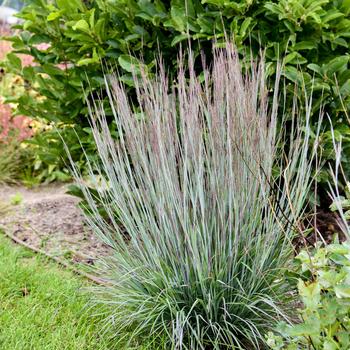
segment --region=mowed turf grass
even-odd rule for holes
[[[81,278],[62,268],[42,257],[35,255],[30,251],[13,243],[0,232],[0,350],[17,350],[65,349],[69,350],[110,349],[98,335],[94,320],[89,317],[86,311],[87,295],[82,292],[82,288],[87,287],[87,282]]]

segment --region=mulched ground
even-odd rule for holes
[[[43,186],[33,189],[29,189],[22,187],[4,186],[0,186],[0,227],[30,245],[43,250],[49,254],[57,257],[61,257],[74,263],[93,264],[98,257],[109,255],[110,249],[98,239],[84,223],[84,218],[79,208],[77,208],[78,199],[65,193],[67,186],[57,185]],[[15,205],[10,203],[21,197],[20,204]]]

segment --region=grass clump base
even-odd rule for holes
[[[91,209],[88,219],[93,229],[115,251],[112,259],[105,261],[104,274],[110,285],[94,289],[96,310],[104,315],[104,328],[113,333],[116,346],[129,349],[138,343],[149,349],[265,349],[265,333],[278,319],[288,319],[288,287],[283,281],[283,267],[292,253],[291,241],[296,232],[310,184],[312,151],[308,147],[309,129],[307,123],[301,128],[298,124],[292,127],[293,139],[282,152],[279,146],[283,140],[283,127],[277,129],[278,80],[271,105],[267,93],[264,64],[253,64],[249,73],[243,75],[236,52],[229,44],[225,50],[214,51],[213,66],[200,78],[196,76],[193,60],[181,61],[176,81],[170,83],[162,66],[154,79],[149,78],[136,66],[134,81],[137,94],[137,109],[130,101],[125,88],[112,76],[108,91],[119,135],[118,141],[111,135],[102,105],[97,102],[91,109],[91,121],[100,163],[90,164],[90,175],[100,196],[98,206],[94,196],[75,173]],[[302,120],[295,107],[295,116],[295,120]],[[101,204],[109,220],[101,215]]]

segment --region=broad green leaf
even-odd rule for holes
[[[343,197],[344,196],[339,196],[338,198],[334,199],[334,200],[330,207],[331,211],[336,211],[340,208],[345,208],[350,207],[350,200]]]
[[[350,253],[350,247],[345,244],[329,244],[326,248],[327,252],[339,254],[343,255],[348,254]],[[344,198],[343,196],[342,198]]]
[[[293,52],[289,54],[284,58],[284,63],[287,64],[297,64],[295,65],[306,63],[307,61],[302,55],[297,52]]]
[[[322,307],[319,311],[319,316],[322,328],[323,327],[328,327],[334,324],[337,320],[337,316],[340,305],[339,304],[334,296],[333,292],[330,298],[324,298],[322,302]]]
[[[346,97],[350,95],[350,79],[349,79],[341,86],[340,91],[341,95],[346,98]]]
[[[349,42],[344,39],[339,37],[340,38],[337,38],[332,41],[332,45],[334,45],[331,47],[336,47],[336,45],[342,46],[346,48],[350,47],[349,46]]]
[[[27,67],[23,67],[23,75],[26,80],[30,81],[30,82],[34,80],[35,76],[35,74],[34,70],[32,66],[25,66]]]
[[[91,64],[100,63],[100,58],[95,48],[93,51],[93,54],[91,58],[84,58],[78,61],[78,66],[82,66]]]
[[[124,74],[126,75],[122,75],[119,80],[125,84],[130,87],[135,87],[135,82],[133,76],[130,74]]]
[[[342,3],[342,8],[345,12],[346,15],[349,15],[350,13],[350,0],[343,0]]]
[[[279,16],[283,16],[284,14],[284,12],[281,6],[279,6],[279,4],[272,3],[268,3],[264,5],[264,6],[269,12],[275,14]]]
[[[338,345],[335,341],[331,339],[327,339],[327,341],[326,339],[323,345],[323,350],[338,350],[340,349]]]
[[[327,271],[322,270],[318,271],[318,280],[322,288],[328,288],[334,285],[335,283],[335,275],[334,271]]]
[[[118,57],[118,62],[122,68],[126,71],[130,73],[141,73],[141,66],[144,70],[145,69],[145,65],[144,65],[136,58],[132,56],[128,55],[122,55]]]
[[[61,17],[62,14],[61,11],[57,11],[59,12],[54,12],[50,13],[47,17],[47,21],[53,21],[58,18]]]
[[[89,23],[91,28],[93,29],[95,25],[95,9],[91,9],[93,10],[90,10]]]
[[[335,9],[333,10],[328,11],[326,15],[324,16],[322,16],[322,23],[326,23],[334,20],[337,19],[344,17],[344,15],[343,13],[338,11],[338,10]]]
[[[181,32],[181,33],[185,31],[185,23],[183,14],[178,15],[176,11],[172,9],[172,22],[173,26],[177,31]]]
[[[326,73],[329,77],[332,77],[334,73],[338,72],[339,71],[344,68],[349,61],[349,56],[339,56],[332,60],[324,66],[324,69]]]
[[[48,35],[40,35],[42,34],[37,35],[35,34],[30,38],[29,43],[31,45],[35,45],[43,43],[50,43],[51,39]]]
[[[253,18],[249,17],[247,17],[243,22],[240,28],[240,35],[241,37],[245,37],[248,33],[247,32],[250,26],[253,21]]]
[[[308,64],[307,67],[308,68],[313,71],[319,74],[322,74],[322,70],[320,66],[316,64],[310,63],[312,64]]]
[[[190,38],[191,37],[187,34],[180,34],[182,35],[175,36],[171,43],[171,46],[175,46],[177,44],[182,41]]]
[[[342,349],[349,349],[350,347],[350,332],[349,332],[345,329],[344,331],[338,332],[337,337],[339,340],[339,342],[342,347]]]
[[[17,55],[13,53],[8,53],[6,57],[10,65],[16,72],[20,72],[22,68],[22,64],[21,60]]]
[[[298,283],[298,287],[299,293],[302,299],[302,300],[306,307],[313,310],[317,308],[321,299],[320,292],[321,294],[321,289],[320,285],[317,281],[309,283],[306,283],[300,279]]]
[[[292,337],[307,336],[319,335],[321,329],[321,325],[319,319],[314,316],[309,318],[307,322],[302,323],[294,325],[289,328],[288,329],[288,335]]]
[[[86,33],[90,33],[90,29],[89,24],[84,20],[82,19],[78,21],[72,27],[73,30],[78,30],[82,31]]]
[[[42,67],[45,73],[55,76],[56,75],[60,76],[64,75],[64,71],[62,69],[58,68],[53,65],[46,64],[42,66]]]
[[[85,7],[82,1],[83,0],[56,0],[57,6],[61,9],[65,10],[67,13],[74,12],[72,13],[79,11],[77,10],[84,11]]]
[[[331,254],[330,255],[330,259],[337,264],[344,266],[350,266],[350,259],[341,254],[333,253]]]
[[[297,51],[300,50],[311,50],[316,48],[317,47],[317,43],[310,41],[302,41],[293,45],[293,49]]]
[[[350,284],[339,284],[334,287],[334,290],[336,294],[337,298],[350,298]]]

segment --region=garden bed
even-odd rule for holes
[[[0,186],[0,201],[2,209],[0,209],[0,225],[5,231],[31,246],[43,250],[52,256],[60,257],[75,263],[93,264],[97,257],[108,255],[110,249],[98,240],[88,227],[84,224],[84,218],[79,208],[77,208],[78,199],[65,193],[66,191],[66,186],[58,185],[52,185],[48,186],[43,186],[33,189],[17,186]]]

